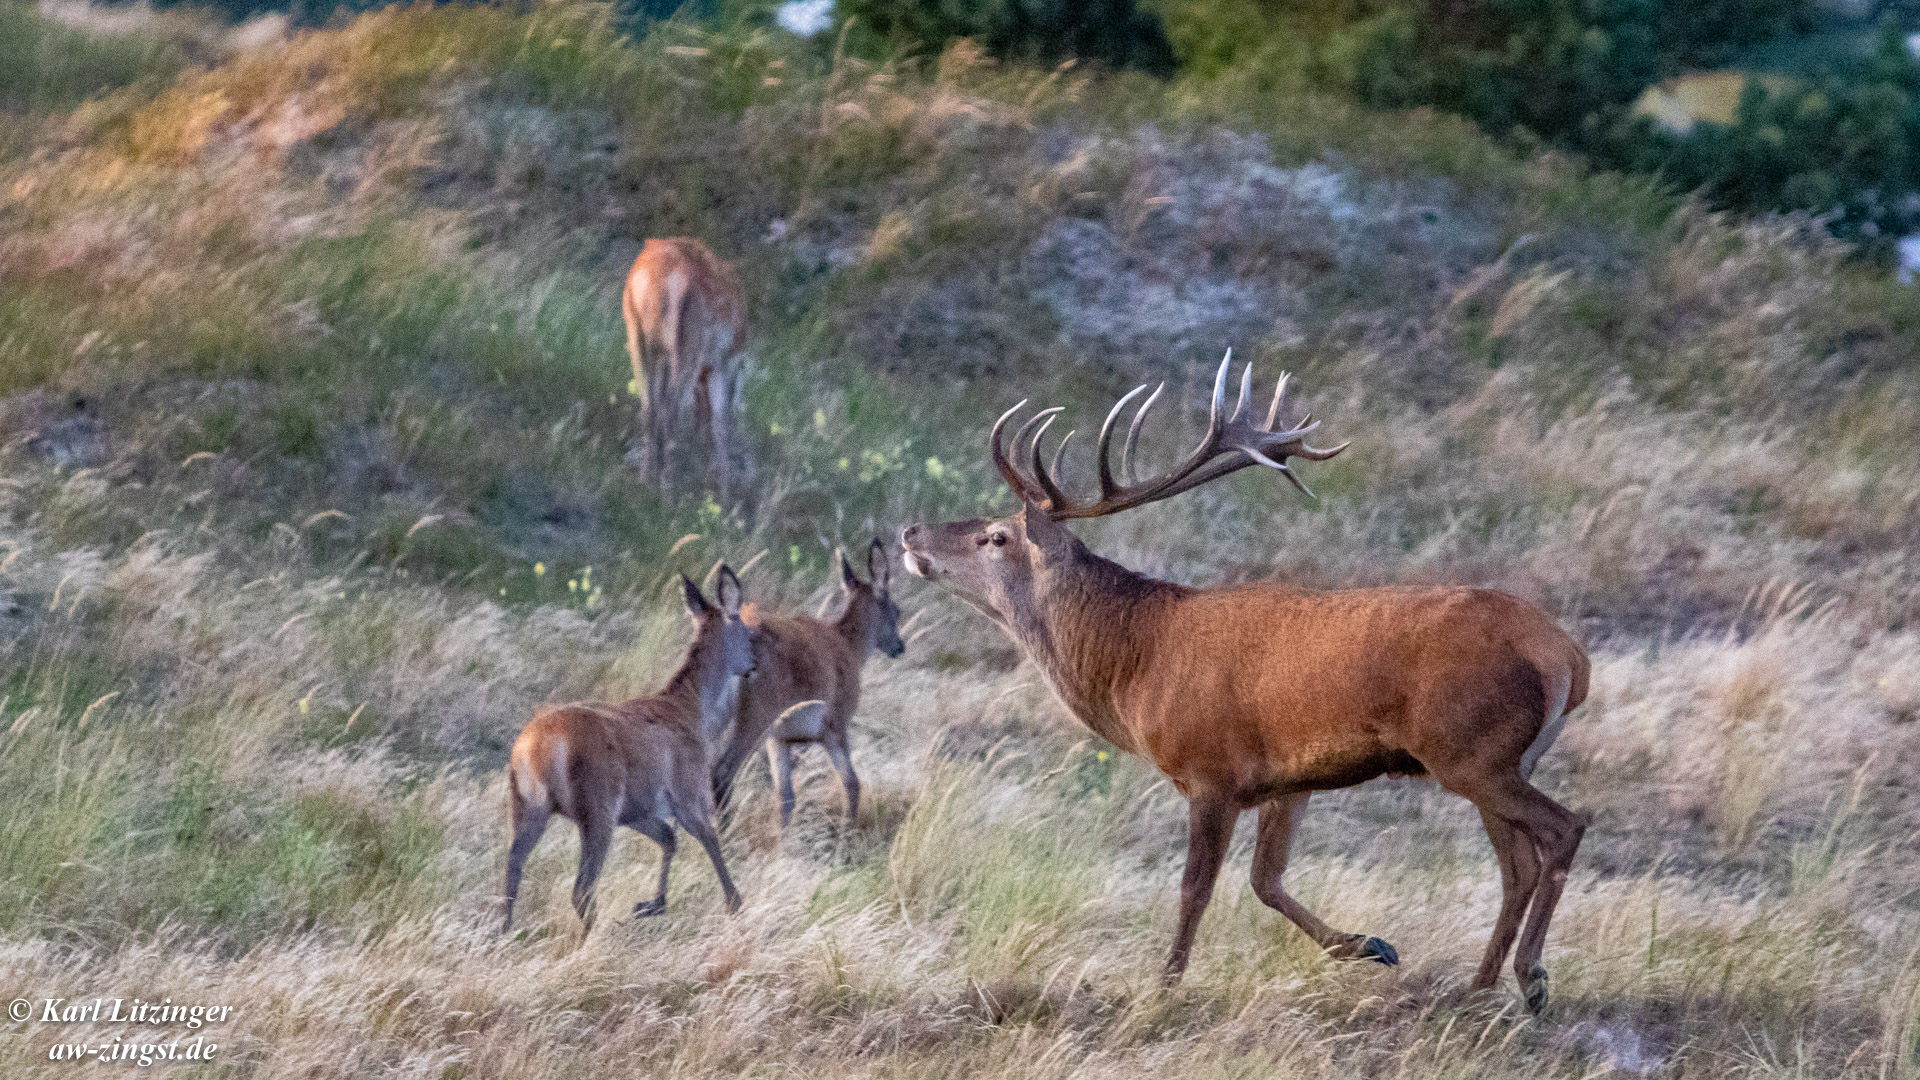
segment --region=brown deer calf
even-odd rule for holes
[[[745,342],[745,294],[739,275],[702,242],[690,237],[647,239],[629,272],[622,295],[622,311],[635,386],[642,403],[641,468],[651,479],[664,480],[668,474],[667,456],[674,440],[687,435],[703,435],[712,454],[711,465],[723,502],[731,498],[733,420],[738,409],[742,371],[738,355]]]
[[[728,746],[714,765],[712,780],[717,804],[725,806],[736,772],[763,739],[780,799],[781,825],[789,822],[795,802],[791,779],[793,750],[810,743],[823,745],[844,787],[849,822],[857,822],[860,788],[849,754],[849,724],[859,702],[861,668],[869,652],[876,650],[897,659],[906,649],[898,631],[899,611],[889,595],[890,568],[883,543],[875,538],[868,551],[869,582],[861,582],[842,552],[837,554],[844,600],[842,613],[831,623],[803,616],[782,616],[763,613],[750,605],[743,618],[758,631],[754,676],[743,683],[738,722]],[[823,710],[783,713],[790,702],[816,698],[826,702]]]
[[[658,889],[653,900],[635,905],[635,916],[657,915],[665,909],[669,866],[675,851],[674,821],[701,843],[712,862],[730,910],[737,910],[741,901],[726,868],[715,826],[706,750],[733,716],[740,679],[753,669],[754,632],[741,618],[742,588],[732,569],[721,567],[715,606],[683,574],[682,587],[696,636],[680,668],[658,693],[621,703],[579,702],[540,709],[512,747],[508,779],[512,838],[506,873],[503,931],[509,929],[525,862],[555,813],[574,821],[580,830],[580,858],[571,902],[588,929],[594,921],[593,892],[616,825],[627,825],[654,840],[662,849]]]

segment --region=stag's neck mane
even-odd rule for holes
[[[1169,607],[1192,589],[1145,576],[1095,554],[1076,539],[1051,554],[1035,573],[1032,603],[1002,618],[1003,626],[1030,659],[1044,671],[1060,699],[1083,723],[1123,750],[1134,750],[1134,738],[1122,725],[1115,704],[1116,694],[1141,664]]]

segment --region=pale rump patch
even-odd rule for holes
[[[558,789],[552,804],[564,812],[571,808],[571,793],[567,787],[567,753],[568,745],[564,736],[555,736],[551,741],[553,765],[554,786]]]
[[[537,770],[522,758],[516,758],[514,765],[510,772],[510,780],[521,805],[548,808],[548,791],[539,778]]]

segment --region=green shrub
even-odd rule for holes
[[[1900,35],[1890,28],[1882,36],[1877,56],[1863,73],[1824,72],[1803,80],[1748,81],[1733,125],[1702,123],[1684,137],[1657,130],[1644,122],[1623,125],[1598,147],[1608,161],[1641,171],[1656,172],[1680,187],[1700,190],[1712,205],[1740,209],[1803,210],[1832,215],[1836,233],[1880,247],[1920,224],[1920,217],[1904,198],[1920,186],[1920,67],[1909,58]]]

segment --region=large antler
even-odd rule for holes
[[[1104,516],[1176,495],[1257,463],[1277,470],[1305,494],[1313,494],[1285,463],[1288,456],[1321,461],[1343,452],[1348,442],[1328,449],[1310,448],[1303,439],[1320,425],[1308,413],[1295,428],[1273,431],[1290,375],[1282,373],[1264,423],[1255,426],[1248,413],[1252,387],[1252,364],[1246,365],[1232,414],[1225,413],[1224,400],[1232,349],[1227,350],[1214,383],[1207,434],[1180,465],[1143,483],[1134,474],[1134,452],[1144,419],[1165,388],[1163,382],[1138,409],[1130,425],[1122,453],[1121,472],[1125,482],[1116,481],[1110,465],[1110,444],[1123,408],[1147,388],[1144,383],[1117,401],[1102,426],[1096,453],[1100,494],[1095,500],[1075,504],[1056,481],[1071,430],[1054,451],[1050,465],[1043,464],[1040,445],[1046,431],[1062,410],[1056,407],[1036,413],[1012,437],[1013,452],[1018,457],[1022,440],[1028,440],[1028,469],[1024,472],[1010,459],[1002,444],[1002,432],[1009,420],[1028,404],[1024,400],[999,417],[990,434],[991,457],[1004,480],[1022,500],[1043,506],[1054,521]]]

